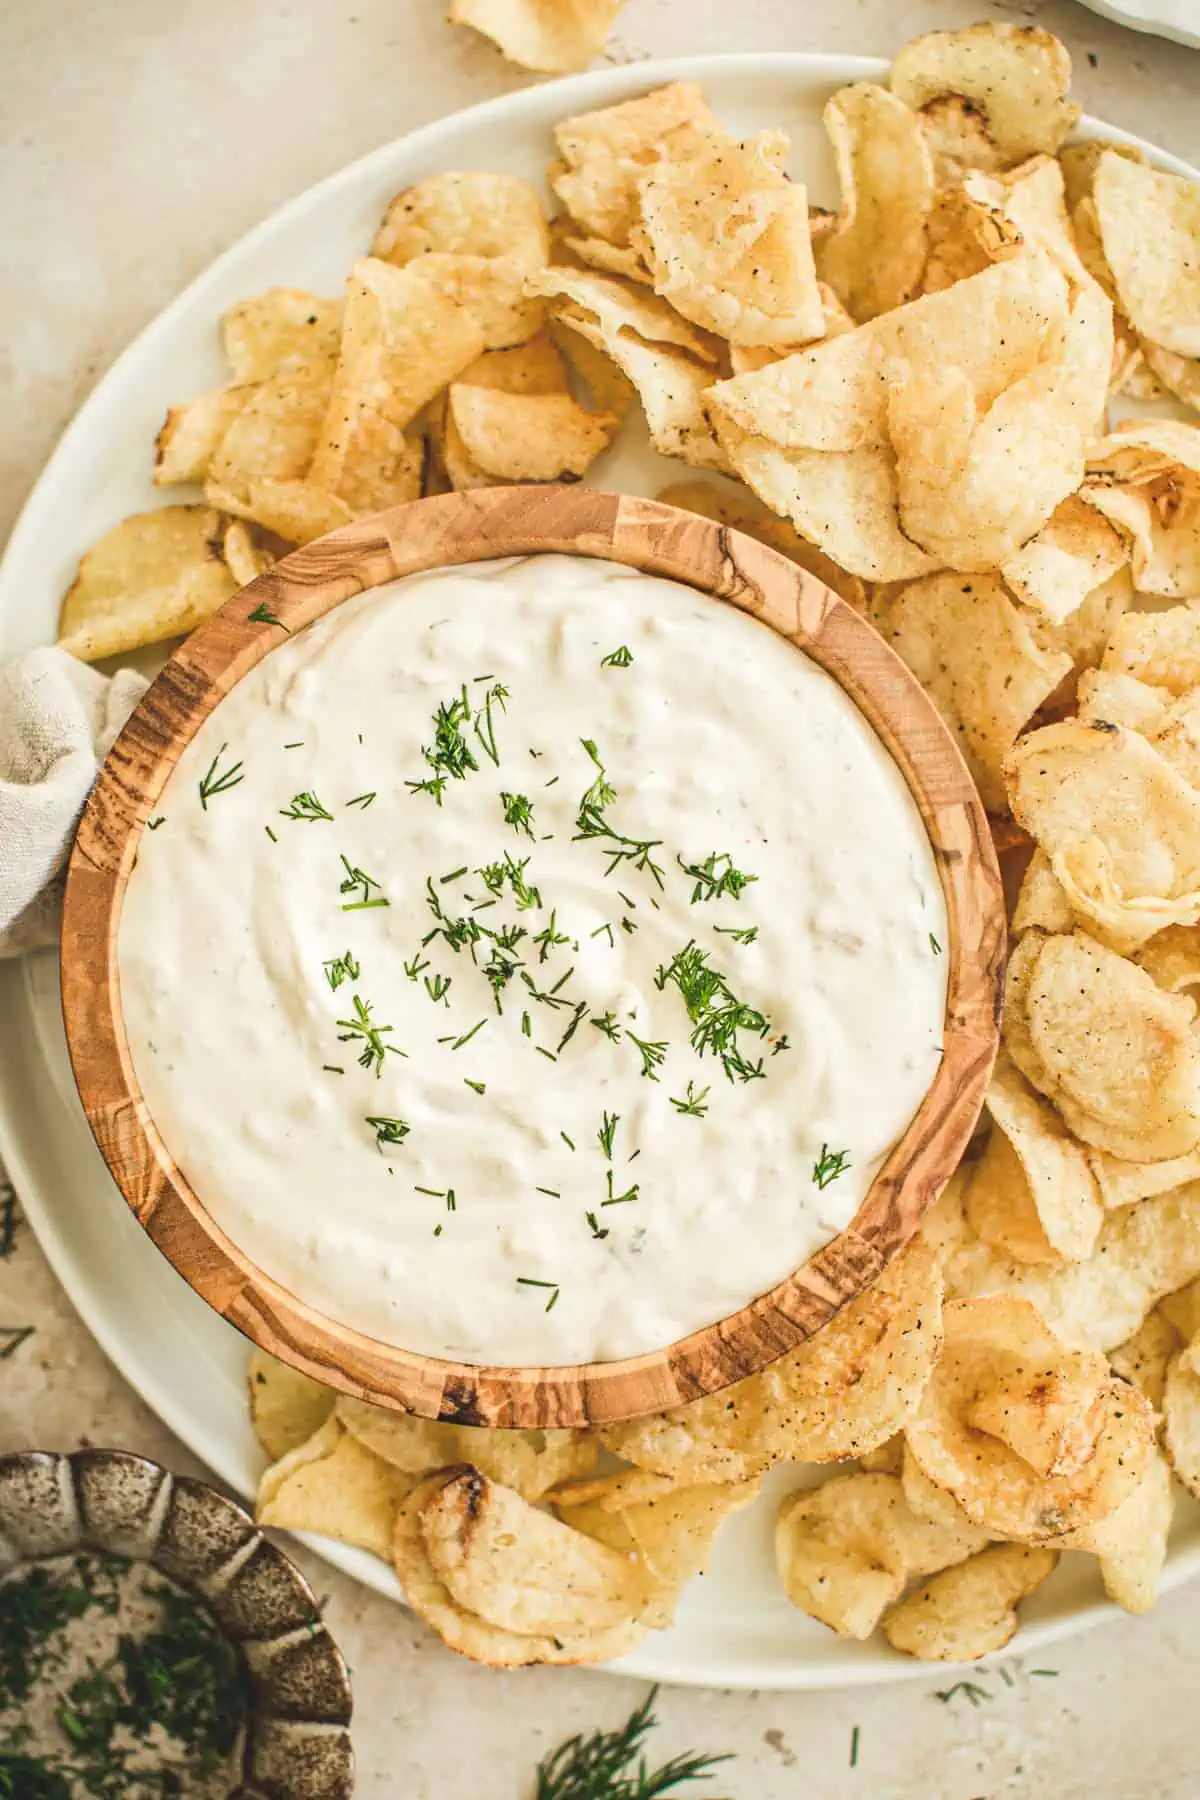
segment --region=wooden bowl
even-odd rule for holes
[[[134,713],[109,756],[83,815],[69,866],[62,933],[62,989],[67,1038],[78,1087],[93,1134],[126,1201],[157,1246],[202,1297],[256,1343],[333,1388],[425,1417],[489,1426],[552,1427],[612,1421],[690,1401],[759,1370],[815,1331],[877,1276],[911,1235],[957,1164],[979,1115],[997,1046],[1005,941],[1001,885],[985,812],[951,736],[928,696],[870,625],[815,577],[755,540],[672,506],[575,487],[510,487],[433,498],[395,508],[294,552],[228,602],[175,652]],[[141,1095],[123,1028],[117,961],[118,920],[143,827],[181,751],[221,698],[286,636],[281,626],[249,620],[261,602],[293,633],[360,591],[431,568],[537,551],[601,557],[684,582],[753,615],[801,648],[851,695],[904,774],[930,835],[950,915],[944,1057],[920,1108],[877,1176],[852,1223],[797,1271],[735,1314],[661,1350],[609,1363],[541,1368],[468,1365],[406,1352],[357,1333],[302,1303],[247,1259],[211,1219],[171,1158]]]

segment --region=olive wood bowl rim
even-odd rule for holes
[[[147,1234],[194,1290],[257,1345],[340,1392],[433,1419],[493,1427],[576,1427],[616,1421],[692,1401],[758,1371],[812,1334],[872,1282],[913,1233],[961,1158],[981,1110],[998,1043],[1006,939],[1000,877],[985,810],[949,729],[916,679],[865,618],[813,575],[755,538],[662,503],[572,486],[510,486],[419,499],[359,521],[289,554],[230,599],[176,649],[131,716],[106,760],[80,821],[68,868],[62,931],[62,1001],[71,1062],[88,1123],[121,1193]],[[546,1367],[489,1366],[440,1359],[381,1343],[307,1306],[245,1257],[203,1209],[154,1125],[134,1072],[122,1021],[117,964],[118,917],[144,825],[183,748],[214,706],[271,650],[354,594],[432,568],[542,552],[599,557],[684,582],[757,618],[801,648],[847,692],[896,762],[918,806],[935,855],[949,917],[944,1053],[931,1086],[848,1227],[770,1290],[733,1314],[661,1349],[610,1362]]]

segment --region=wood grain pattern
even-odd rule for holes
[[[139,705],[109,756],[82,819],[68,873],[62,942],[63,1006],[72,1063],[90,1127],[123,1195],[154,1242],[200,1295],[256,1343],[338,1390],[425,1416],[492,1426],[561,1426],[617,1420],[703,1396],[757,1370],[810,1335],[873,1279],[909,1237],[955,1167],[977,1119],[997,1047],[1005,942],[1000,880],[986,816],[951,736],[923,690],[869,624],[816,579],[759,542],[697,516],[650,501],[570,487],[507,487],[432,498],[392,509],[295,552],[232,599],[176,652]],[[282,628],[247,618],[261,602],[293,633],[356,593],[422,569],[536,551],[589,554],[686,582],[744,610],[797,645],[840,681],[886,744],[916,799],[935,851],[950,917],[944,1059],[921,1107],[874,1182],[851,1226],[780,1284],[735,1315],[658,1352],[611,1363],[551,1368],[479,1367],[415,1355],[367,1338],[308,1308],[244,1257],[212,1220],[181,1174],[147,1110],[132,1067],[121,1017],[116,948],[118,919],[143,826],[184,746],[219,700],[286,636]]]

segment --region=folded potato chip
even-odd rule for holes
[[[628,244],[614,244],[605,238],[573,235],[565,232],[558,242],[564,254],[555,258],[556,263],[564,262],[610,274],[652,287],[652,276],[639,251]]]
[[[920,109],[945,96],[961,96],[982,114],[990,139],[1011,163],[1038,152],[1055,152],[1079,118],[1079,109],[1065,101],[1071,78],[1071,60],[1063,43],[1044,29],[986,22],[957,31],[932,32],[907,43],[894,59],[889,78],[890,89],[909,106]]]
[[[1200,685],[1200,605],[1187,604],[1156,612],[1129,612],[1116,623],[1100,667],[1107,673],[1127,675],[1174,696],[1182,696]]]
[[[273,552],[264,545],[249,523],[239,518],[235,518],[227,525],[222,542],[223,556],[236,583],[240,586],[244,586],[271,567],[277,559]]]
[[[1004,766],[1012,814],[1045,852],[1074,914],[1108,947],[1127,955],[1168,925],[1200,922],[1200,791],[1142,734],[1104,720],[1066,721],[1027,734],[1010,753]]]
[[[1134,1205],[1200,1179],[1200,1151],[1169,1159],[1145,1162],[1130,1162],[1091,1149],[1087,1154],[1103,1205],[1107,1210]]]
[[[841,1635],[861,1640],[871,1636],[886,1608],[898,1599],[909,1580],[964,1560],[988,1543],[987,1534],[964,1520],[962,1525],[935,1523],[910,1509],[900,1479],[890,1474],[857,1473],[834,1477],[817,1488],[800,1490],[783,1501],[774,1534],[776,1561],[783,1588],[794,1605]]]
[[[1054,874],[1047,856],[1040,848],[1035,848],[1021,881],[1010,925],[1013,936],[1019,936],[1032,928],[1051,934],[1070,933],[1077,923],[1061,884]]]
[[[996,1545],[934,1577],[892,1609],[883,1619],[883,1633],[892,1646],[922,1660],[952,1662],[975,1660],[1008,1644],[1018,1628],[1018,1604],[1037,1588],[1056,1568],[1059,1556],[1054,1550],[1015,1544]]]
[[[756,1375],[688,1405],[604,1428],[600,1435],[607,1448],[640,1468],[691,1481],[745,1480],[784,1460],[829,1461],[860,1454],[891,1438],[916,1408],[938,1351],[941,1280],[938,1255],[924,1242],[914,1242],[888,1265],[870,1288],[858,1296],[808,1341]]]
[[[525,69],[547,73],[563,73],[586,68],[603,50],[608,33],[624,0],[450,0],[448,18],[451,23],[469,26],[492,40],[506,58]]]
[[[265,1471],[260,1479],[256,1517],[261,1525],[283,1530],[316,1532],[365,1549],[384,1558],[389,1554],[397,1507],[412,1486],[412,1480],[369,1452],[331,1416],[310,1439],[293,1449]]]
[[[105,534],[82,556],[76,578],[64,597],[59,622],[59,646],[84,661],[93,661],[127,652],[191,631],[236,591],[237,584],[224,561],[221,548],[226,521],[212,507],[175,505],[128,517]]]
[[[221,328],[223,346],[235,384],[256,383],[270,380],[287,365],[317,362],[336,356],[341,336],[343,301],[323,298],[302,290],[275,287],[240,303],[222,315]]]
[[[746,488],[716,487],[710,483],[692,481],[672,484],[658,493],[658,500],[699,514],[725,526],[744,532],[783,554],[823,582],[859,611],[866,608],[865,583],[842,569],[816,547],[800,536],[786,520],[777,516]]]
[[[640,1620],[623,1622],[612,1628],[572,1636],[519,1634],[492,1625],[456,1602],[432,1567],[423,1526],[425,1512],[435,1503],[443,1487],[460,1472],[453,1468],[422,1480],[401,1503],[397,1511],[391,1548],[394,1567],[410,1606],[452,1649],[490,1667],[517,1667],[535,1663],[566,1665],[607,1661],[630,1651],[645,1637],[647,1628]]]
[[[994,173],[1004,169],[1012,159],[1002,152],[989,132],[983,114],[971,100],[961,93],[947,93],[925,103],[916,114],[932,160],[935,180],[938,189],[954,186],[973,172]]]
[[[260,1445],[275,1463],[314,1437],[332,1413],[336,1396],[311,1378],[260,1349],[252,1353],[247,1372],[252,1426]]]
[[[607,329],[580,309],[573,307],[558,314],[560,324],[590,348],[611,358],[616,373],[631,385],[641,403],[652,444],[660,453],[678,458],[696,467],[724,469],[727,465],[705,413],[704,401],[712,379],[712,370],[684,352],[661,343],[648,343],[631,329]],[[597,378],[590,379],[594,390],[599,386]]]
[[[1127,1612],[1141,1614],[1150,1611],[1157,1601],[1160,1577],[1166,1561],[1170,1529],[1174,1511],[1174,1495],[1170,1466],[1163,1454],[1156,1452],[1147,1472],[1129,1499],[1094,1525],[1057,1540],[1056,1548],[1085,1550],[1097,1556],[1106,1594]]]
[[[1113,1370],[1140,1390],[1157,1412],[1161,1412],[1169,1365],[1182,1346],[1183,1340],[1160,1306],[1149,1313],[1137,1331],[1126,1341],[1109,1352],[1109,1360]]]
[[[480,1473],[533,1502],[557,1484],[590,1473],[597,1459],[597,1443],[580,1431],[482,1429],[423,1419],[343,1396],[337,1401],[337,1416],[342,1426],[370,1451],[404,1473],[419,1478],[471,1456]]]
[[[1177,1287],[1162,1299],[1159,1310],[1178,1333],[1184,1344],[1191,1344],[1200,1332],[1200,1281],[1189,1279],[1186,1284]]]
[[[1043,528],[1006,560],[1001,571],[1007,585],[1018,601],[1035,609],[1056,626],[1078,611],[1094,590],[1110,580],[1129,559],[1121,534],[1076,495],[1071,495],[1057,507]]]
[[[684,320],[663,298],[648,292],[644,287],[590,270],[573,270],[554,265],[530,278],[528,285],[532,292],[560,302],[561,315],[576,326],[585,321],[595,328],[598,340],[613,345],[622,334],[633,334],[649,344],[677,347],[702,364],[715,364],[720,357],[717,339]]]
[[[881,631],[934,700],[957,741],[986,805],[995,813],[1008,810],[1003,773],[1004,760],[1029,720],[1071,671],[1072,661],[1065,652],[1041,647],[1026,614],[1014,604],[998,576],[942,573],[904,586],[878,610],[876,621]]]
[[[906,1444],[927,1478],[950,1493],[972,1521],[995,1535],[1024,1542],[1042,1542],[1101,1519],[1126,1501],[1146,1473],[1155,1451],[1153,1412],[1143,1397],[1110,1373],[1106,1359],[1098,1352],[1072,1351],[1052,1333],[1029,1300],[1009,1295],[948,1303],[943,1349],[918,1411],[905,1427]]]
[[[550,253],[550,236],[540,198],[533,186],[515,176],[479,171],[449,171],[431,176],[397,194],[390,203],[371,246],[370,255],[401,267],[431,252],[514,261],[529,273],[547,264]]]
[[[160,486],[183,482],[204,482],[208,475],[211,460],[237,415],[258,391],[255,384],[249,383],[211,390],[192,400],[170,408],[155,441],[154,484]]]
[[[1094,173],[1092,193],[1105,253],[1123,309],[1141,336],[1184,358],[1200,357],[1200,192],[1194,182],[1107,151],[1102,154]]]
[[[564,120],[555,127],[555,137],[562,165],[551,174],[551,186],[585,234],[626,244],[638,213],[637,183],[648,166],[656,160],[665,137],[680,125],[690,124],[706,130],[717,124],[697,83],[679,82],[656,89],[638,98]]]
[[[982,1157],[969,1169],[964,1206],[969,1223],[980,1238],[1025,1263],[1084,1261],[1093,1253],[1105,1215],[1087,1153],[1068,1133],[1053,1110],[1036,1095],[1006,1057],[995,1068],[986,1101],[994,1128]]]
[[[1088,452],[1088,475],[1080,496],[1104,515],[1130,542],[1134,580],[1141,591],[1175,599],[1191,597],[1200,589],[1200,426],[1169,419],[1128,420]]]
[[[866,81],[839,90],[825,106],[823,120],[833,145],[841,191],[841,208],[836,227],[816,245],[817,272],[831,287],[856,321],[866,321],[911,299],[918,289],[927,254],[927,225],[934,194],[933,162],[918,116],[884,88]]]
[[[1161,388],[1196,410],[1200,410],[1200,359],[1181,356],[1143,339],[1140,347],[1149,371]]]
[[[352,522],[358,514],[345,501],[306,481],[283,481],[262,479],[253,481],[246,497],[210,485],[206,491],[208,499],[228,512],[252,521],[291,544],[303,545]]]
[[[449,420],[470,463],[493,481],[552,481],[579,477],[612,441],[621,423],[617,415],[588,413],[570,394],[514,394],[495,388],[473,387],[455,381],[448,390]]]
[[[702,130],[690,124],[677,127],[665,140],[660,155],[638,182],[639,216],[631,241],[650,271],[655,289],[685,318],[737,344],[789,346],[821,335],[824,320],[814,267],[805,188],[784,175],[774,133],[740,143],[718,129]]]
[[[1064,145],[1059,149],[1057,158],[1063,175],[1065,204],[1071,213],[1082,200],[1091,198],[1096,171],[1103,156],[1107,151],[1144,165],[1147,160],[1145,153],[1136,146],[1098,138],[1090,138]]]
[[[1025,235],[1006,209],[1004,191],[994,182],[971,174],[937,191],[927,221],[927,258],[921,277],[921,291],[929,295],[984,271],[994,263],[1018,255],[1025,247]]]
[[[286,481],[303,478],[309,468],[330,401],[334,365],[330,359],[301,364],[287,363],[277,374],[261,383],[236,411],[218,444],[213,448],[207,464],[206,479],[220,489],[245,498],[256,480]]]

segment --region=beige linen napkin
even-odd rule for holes
[[[147,685],[144,677],[128,669],[109,679],[57,648],[39,648],[0,668],[0,957],[10,957],[55,942],[58,932],[62,873],[78,819],[101,762]]]

